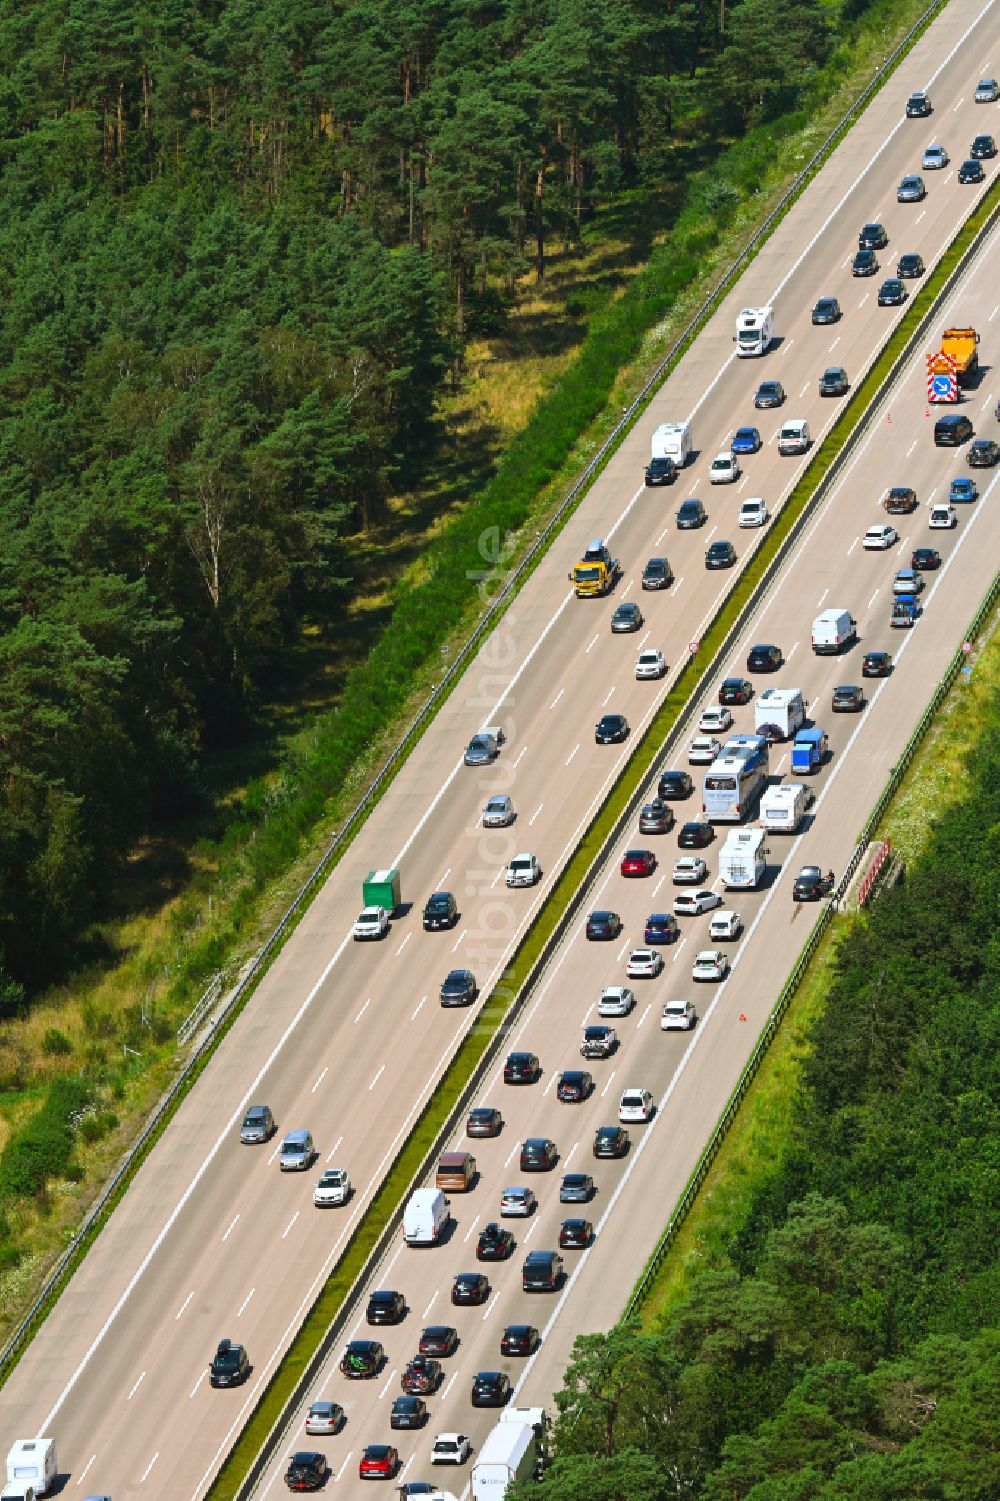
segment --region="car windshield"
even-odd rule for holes
[[[228,1370],[237,1369],[239,1362],[239,1353],[235,1350],[229,1350],[231,1351],[221,1352],[216,1355],[215,1363],[217,1368],[223,1370]]]

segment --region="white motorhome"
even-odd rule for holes
[[[652,458],[671,458],[678,469],[686,465],[691,455],[693,446],[690,423],[661,423],[654,431],[652,436],[651,453]]]
[[[805,721],[805,711],[802,693],[799,689],[767,688],[755,700],[755,729],[759,730],[763,725],[772,724],[779,728],[782,738],[786,740],[792,737]]]
[[[843,649],[855,643],[857,639],[857,625],[849,610],[842,608],[831,608],[825,610],[813,620],[811,639],[813,653],[818,654],[837,654]]]
[[[755,889],[763,879],[766,871],[766,833],[764,829],[752,828],[731,831],[721,849],[719,856],[719,874],[725,888]]]
[[[407,1245],[434,1245],[439,1241],[450,1219],[450,1202],[442,1190],[435,1188],[420,1188],[413,1192],[404,1209],[403,1228],[404,1238]]]
[[[764,828],[770,832],[795,832],[800,826],[811,799],[807,789],[802,783],[789,783],[768,788],[760,803],[760,818]]]
[[[773,340],[774,334],[773,306],[769,305],[762,307],[750,307],[741,309],[737,316],[734,340],[737,345],[737,357],[751,357],[763,355],[769,348]]]
[[[57,1477],[57,1463],[55,1439],[48,1437],[16,1440],[7,1455],[5,1496],[24,1496],[30,1490],[35,1497],[45,1496],[52,1487]]]

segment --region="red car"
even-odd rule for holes
[[[655,871],[657,862],[655,854],[651,850],[641,849],[627,851],[621,863],[621,875],[628,877],[645,877],[650,875]]]
[[[393,1478],[398,1467],[398,1451],[394,1446],[385,1444],[376,1444],[365,1447],[359,1465],[359,1478],[372,1478],[389,1479]]]

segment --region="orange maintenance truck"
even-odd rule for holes
[[[967,387],[973,383],[978,371],[978,360],[977,347],[979,343],[979,333],[973,328],[947,328],[942,335],[941,352],[952,357],[955,361],[957,381],[960,386]]]

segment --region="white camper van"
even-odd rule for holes
[[[734,340],[737,345],[737,357],[751,357],[763,355],[769,348],[773,340],[774,328],[773,307],[770,305],[762,307],[750,307],[741,309],[737,316]]]
[[[651,451],[652,458],[671,458],[678,469],[686,465],[691,455],[693,446],[690,423],[661,423],[654,431],[652,438]]]
[[[759,730],[764,725],[773,724],[779,728],[782,738],[786,740],[792,737],[805,721],[805,712],[802,694],[799,689],[768,688],[755,698],[755,729]]]
[[[406,1245],[435,1245],[442,1236],[450,1218],[450,1202],[442,1190],[435,1188],[420,1188],[413,1192],[404,1209],[403,1229]]]
[[[725,888],[755,889],[764,877],[766,870],[767,847],[765,830],[757,828],[732,830],[721,848],[719,858],[719,874]]]
[[[6,1483],[3,1494],[10,1497],[26,1496],[29,1491],[37,1498],[46,1495],[55,1483],[57,1472],[56,1448],[54,1438],[48,1437],[16,1440],[7,1454]]]
[[[808,790],[802,783],[788,783],[768,788],[760,802],[760,819],[765,829],[770,832],[796,832],[812,799]]]

